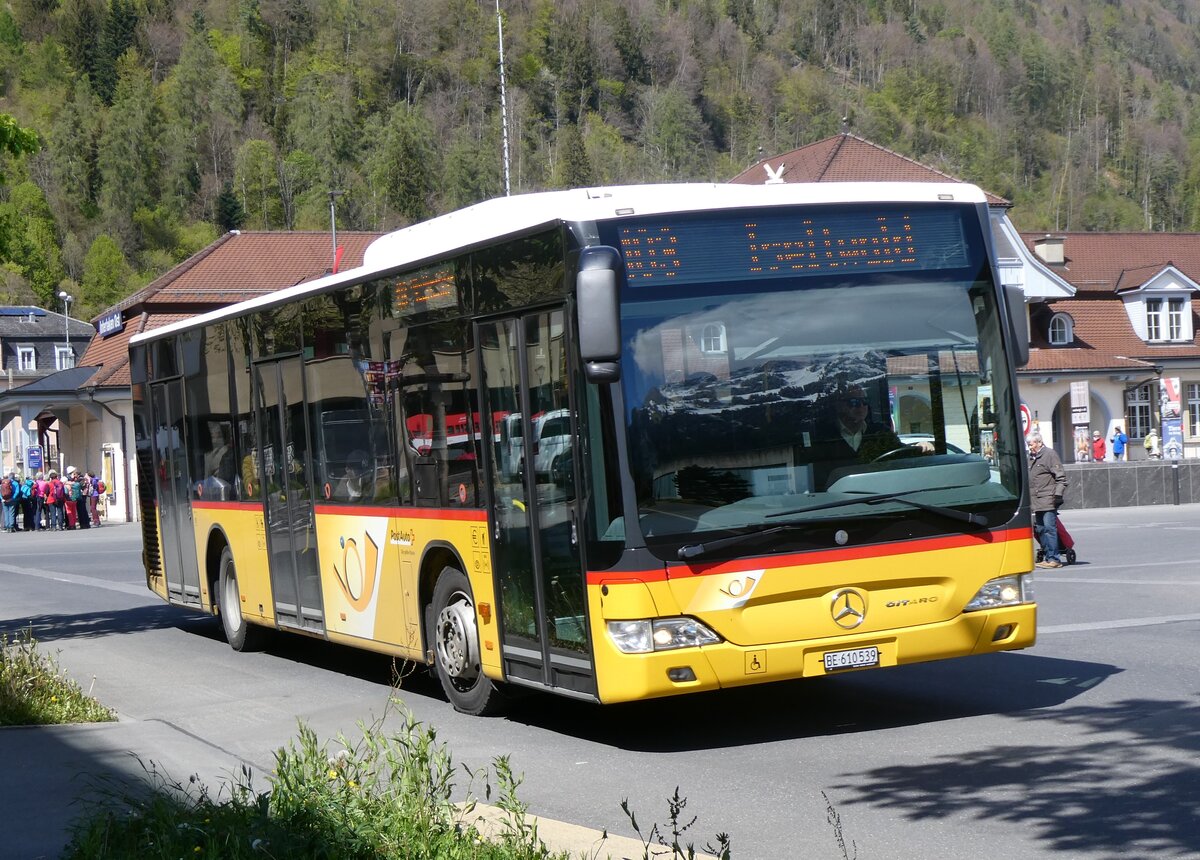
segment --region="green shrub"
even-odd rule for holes
[[[6,633],[0,634],[0,726],[40,725],[112,721],[116,719],[115,713],[84,693],[75,681],[66,676],[53,657],[39,652],[31,631],[27,630],[12,638]]]

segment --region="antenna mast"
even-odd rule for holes
[[[502,119],[503,158],[504,180],[505,197],[511,195],[509,160],[509,145],[507,119],[505,74],[502,19],[499,0],[495,1],[499,40],[499,58],[500,92]]]

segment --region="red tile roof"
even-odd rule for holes
[[[1200,337],[1185,344],[1148,344],[1137,335],[1131,324],[1123,302],[1118,297],[1091,294],[1052,302],[1031,308],[1031,348],[1029,365],[1022,369],[1022,373],[1051,371],[1150,368],[1164,360],[1200,357]],[[1053,315],[1061,312],[1070,314],[1073,324],[1073,342],[1066,346],[1051,346],[1047,341],[1048,326]],[[1193,313],[1193,330],[1200,333],[1200,326]]]
[[[311,232],[231,232],[95,318],[93,322],[119,309],[126,319],[123,331],[106,337],[94,336],[78,365],[98,367],[84,387],[129,387],[130,381],[128,362],[128,342],[132,335],[328,274],[332,260],[332,241],[329,233]],[[361,266],[366,247],[381,234],[361,232],[338,233],[338,243],[344,250],[340,270]]]
[[[1050,266],[1052,271],[1073,285],[1080,292],[1111,292],[1136,288],[1168,266],[1173,265],[1194,281],[1200,282],[1200,233],[1091,233],[1069,232],[1052,234],[1064,238],[1065,264]],[[1022,238],[1032,252],[1035,242],[1047,234],[1040,232],[1022,234]]]
[[[809,182],[894,181],[925,182],[959,182],[963,180],[923,164],[849,133],[842,133],[786,153],[762,160],[729,181],[741,184],[763,184],[775,174],[788,183]],[[987,192],[989,205],[1010,207],[1009,200]]]

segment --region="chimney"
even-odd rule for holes
[[[1066,262],[1064,249],[1065,237],[1047,234],[1042,238],[1035,240],[1034,245],[1037,254],[1046,263],[1052,265],[1062,265]]]

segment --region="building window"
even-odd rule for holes
[[[1049,342],[1053,345],[1066,345],[1071,343],[1073,339],[1073,319],[1067,314],[1063,313],[1059,313],[1054,315],[1050,322],[1049,331]]]
[[[1168,303],[1168,338],[1173,341],[1177,341],[1183,339],[1184,310],[1185,304],[1183,299],[1170,299]]]
[[[726,352],[725,326],[718,324],[710,324],[703,327],[701,338],[701,351],[707,354],[722,354]]]
[[[1147,329],[1147,339],[1151,341],[1161,340],[1163,336],[1163,299],[1148,299],[1146,303]]]
[[[1188,428],[1189,436],[1194,437],[1200,437],[1200,383],[1187,383],[1187,402]]]
[[[1126,434],[1132,438],[1144,438],[1151,425],[1151,387],[1148,383],[1126,391]]]
[[[75,366],[75,356],[73,351],[70,347],[64,346],[57,346],[55,349],[56,369],[62,370],[71,368]]]
[[[22,371],[36,371],[36,356],[34,347],[18,347],[18,368]]]

